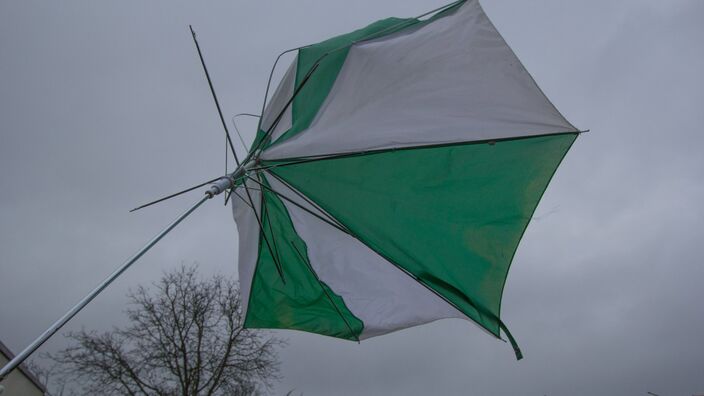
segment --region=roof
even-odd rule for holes
[[[38,388],[44,393],[48,392],[47,391],[45,385],[22,363],[18,368],[23,375],[27,378]],[[9,360],[13,359],[15,356],[13,352],[0,340],[0,352]]]

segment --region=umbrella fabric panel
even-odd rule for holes
[[[265,190],[261,194],[262,200],[260,216],[263,228],[259,241],[258,258],[252,282],[245,322],[246,328],[271,328],[294,329],[358,341],[364,324],[350,312],[343,300],[323,282],[319,280],[310,266],[305,242],[297,235],[284,205],[275,193]],[[261,183],[267,183],[262,178]]]
[[[309,128],[299,133],[291,131],[265,152],[263,158],[276,159],[345,153],[400,147],[497,139],[565,132],[577,130],[550,103],[487,17],[477,1],[467,1],[460,6],[449,9],[432,20],[374,40],[357,43],[350,48],[333,86]],[[301,99],[298,105],[309,104]]]
[[[448,303],[355,238],[306,211],[302,207],[325,218],[326,214],[302,198],[294,191],[274,177],[266,176],[272,189],[287,198],[282,200],[291,217],[296,232],[305,242],[310,263],[320,279],[342,298],[351,312],[364,323],[364,330],[359,338],[363,339],[444,318],[460,318],[467,319],[465,315]]]
[[[337,219],[365,244],[391,262],[411,273],[489,331],[499,336],[501,295],[510,264],[521,237],[551,177],[576,137],[574,133],[484,143],[464,144],[426,148],[403,149],[291,164],[270,168],[272,172],[300,191]]]

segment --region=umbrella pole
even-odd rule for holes
[[[232,176],[238,173],[241,169],[241,167],[228,177],[224,177],[215,182],[206,192],[204,196],[167,226],[97,286],[86,296],[60,318],[35,340],[0,369],[0,381],[4,380],[11,371],[16,368],[70,320],[100,293],[157,243],[183,220],[187,217],[206,201],[225,190],[233,185],[233,180]]]

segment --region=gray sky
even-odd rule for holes
[[[486,12],[549,97],[574,125],[592,132],[580,137],[566,158],[543,199],[514,260],[504,296],[502,315],[527,356],[517,363],[510,347],[461,320],[446,320],[357,343],[290,331],[278,331],[291,342],[282,353],[284,379],[276,390],[282,394],[293,388],[305,394],[644,395],[648,390],[665,396],[704,393],[704,265],[700,256],[704,231],[704,163],[702,134],[704,93],[704,1],[654,0],[569,2],[559,1],[484,0]],[[132,206],[223,173],[224,136],[187,27],[194,24],[225,113],[259,112],[270,65],[279,51],[344,33],[386,16],[413,16],[443,4],[446,0],[248,2],[98,1],[0,1],[0,339],[17,352],[198,196],[197,192],[138,213],[126,213]],[[236,275],[237,235],[230,211],[215,199],[186,221],[69,324],[66,329],[104,329],[123,323],[124,294],[131,286],[156,280],[162,271],[182,263],[200,262],[202,272]],[[66,342],[58,335],[41,350],[54,351]],[[254,131],[244,122],[246,139]]]

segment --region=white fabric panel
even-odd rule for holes
[[[295,230],[307,245],[307,252],[312,266],[321,280],[343,299],[348,309],[365,324],[361,339],[367,338],[444,318],[465,318],[467,317],[356,239],[308,213],[285,199],[282,200],[291,217]],[[321,212],[300,198],[285,185],[272,176],[267,176],[273,190],[283,194],[288,198],[314,212]]]
[[[288,68],[286,72],[269,101],[265,109],[261,125],[263,131],[267,131],[281,111],[291,98],[294,92],[297,66],[297,56]],[[276,127],[272,133],[272,141],[274,141],[292,127],[292,106],[289,105],[286,109]]]
[[[252,281],[258,258],[259,248],[259,225],[253,210],[250,206],[249,198],[244,188],[241,186],[234,191],[238,194],[233,193],[230,198],[232,203],[233,215],[237,226],[239,238],[239,271],[240,295],[243,311],[246,315]],[[257,186],[254,182],[247,180],[247,185],[257,213],[260,213],[261,201],[261,196]]]
[[[328,97],[309,129],[286,141],[272,146],[262,155],[266,160],[411,146],[486,140],[572,131],[577,131],[550,103],[486,16],[477,1],[468,1],[454,13],[419,28],[353,46]]]

